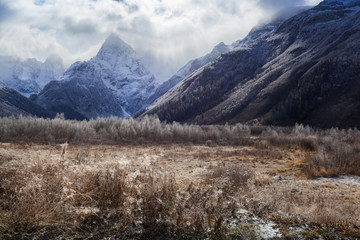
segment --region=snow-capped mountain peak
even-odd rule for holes
[[[125,109],[131,114],[132,114],[141,109],[140,105],[135,104],[128,101],[134,97],[138,98],[142,98],[152,93],[155,87],[155,78],[137,57],[135,51],[117,35],[111,34],[105,41],[95,58],[91,60],[92,63],[95,67],[96,71],[101,72],[103,83],[110,89],[111,89],[122,103]],[[130,107],[136,105],[138,107]]]
[[[113,63],[120,57],[125,58],[123,57],[134,58],[136,57],[136,53],[135,52],[131,47],[131,46],[124,42],[120,37],[115,34],[111,34],[105,41],[96,56],[97,59],[109,62],[109,63]]]
[[[111,34],[105,41],[99,51],[97,55],[91,61],[97,65],[103,70],[106,69],[110,69],[113,74],[115,78],[119,79],[132,78],[135,76],[137,77],[141,77],[145,75],[152,75],[145,67],[141,61],[136,55],[136,53],[131,46],[124,42],[120,37],[115,34]],[[114,83],[110,83],[109,87],[110,86],[114,86]],[[109,75],[109,72],[105,73]]]
[[[35,101],[47,109],[54,111],[63,111],[67,109],[71,109],[71,114],[75,112],[79,113],[87,118],[91,118],[111,116],[128,117],[145,107],[148,96],[154,93],[155,85],[155,77],[145,68],[140,59],[136,58],[136,52],[126,43],[115,34],[111,34],[105,41],[96,56],[90,60],[85,62],[76,62],[67,70],[59,82],[47,85],[39,95]],[[67,93],[71,92],[71,94],[63,94]]]

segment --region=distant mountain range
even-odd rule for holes
[[[343,127],[360,127],[360,101],[358,92],[360,85],[360,0],[344,1],[326,0],[314,8],[301,13],[287,20],[265,35],[261,34],[257,37],[251,37],[246,44],[235,48],[188,76],[149,107],[141,116],[148,114],[157,114],[161,120],[206,124],[249,122],[259,122],[265,124],[290,125],[297,122],[322,127],[338,126]]]
[[[29,99],[50,112],[64,112],[66,118],[79,119],[113,116],[124,117],[140,117],[151,114],[157,114],[161,120],[201,124],[246,123],[256,123],[282,125],[292,125],[297,122],[320,127],[360,127],[360,100],[358,92],[360,85],[360,0],[325,0],[315,7],[301,12],[285,20],[277,20],[254,28],[245,38],[230,45],[220,43],[207,55],[190,61],[178,71],[167,81],[158,86],[153,75],[145,67],[132,48],[117,36],[113,34],[109,36],[95,57],[88,61],[75,63],[61,76],[61,60],[53,56],[43,64],[33,60],[22,62],[0,57],[0,81],[27,96],[35,92]]]
[[[40,92],[44,86],[52,80],[56,80],[61,77],[65,70],[64,65],[62,60],[59,56],[55,55],[50,55],[45,62],[41,62],[34,59],[21,60],[17,58],[13,57],[0,56],[0,84],[13,88],[20,93],[25,96],[29,96],[32,94]]]

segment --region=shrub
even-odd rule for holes
[[[360,148],[356,146],[340,142],[336,141],[331,144],[322,147],[314,154],[308,154],[306,158],[304,163],[303,170],[306,175],[311,178],[316,177],[333,177],[345,174],[360,175]]]
[[[210,172],[205,174],[204,179],[206,183],[221,186],[224,193],[231,193],[241,191],[243,191],[248,188],[249,184],[251,184],[255,177],[254,171],[247,166],[242,164],[243,165],[236,165],[218,166]],[[220,185],[219,183],[220,180]]]

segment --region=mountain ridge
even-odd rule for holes
[[[214,47],[211,52],[201,57],[197,58],[191,60],[177,71],[171,78],[163,83],[156,89],[154,94],[149,97],[148,101],[148,105],[150,105],[185,78],[190,75],[197,71],[201,68],[210,63],[219,57],[223,54],[236,48],[246,46],[247,43],[251,41],[252,38],[256,38],[260,36],[260,35],[264,36],[271,33],[283,20],[279,19],[275,19],[269,23],[257,26],[252,29],[248,35],[244,39],[236,41],[230,45],[226,45],[225,43],[221,42]]]
[[[55,117],[55,113],[49,112],[37,105],[13,89],[9,87],[0,84],[0,116],[2,117],[17,116],[21,115],[26,116],[34,116],[46,118],[51,118]]]
[[[186,78],[163,96],[145,111],[141,116],[148,114],[157,114],[161,120],[206,124],[246,122],[257,121],[264,124],[291,125],[297,122],[322,127],[330,127],[334,126],[347,127],[359,126],[360,104],[353,89],[358,84],[360,73],[359,53],[360,25],[359,1],[350,1],[346,4],[340,4],[336,1],[326,1],[315,7],[287,20],[269,35],[253,39],[244,47],[240,47],[221,55],[215,62],[209,64],[190,76]],[[325,112],[328,119],[324,119]]]

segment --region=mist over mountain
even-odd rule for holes
[[[60,56],[54,55],[50,55],[45,62],[41,62],[35,59],[27,59],[22,61],[19,58],[13,57],[0,56],[0,83],[7,86],[13,88],[25,96],[29,96],[35,93],[39,93],[44,86],[51,81],[59,79],[65,71],[64,65],[62,60]]]
[[[250,40],[245,46],[241,46],[223,54],[213,62],[205,66],[187,77],[150,106],[144,114],[157,114],[161,120],[196,123],[201,124],[248,122],[259,122],[265,124],[289,125],[298,122],[323,127],[337,126],[346,127],[359,126],[360,114],[360,103],[357,92],[359,88],[360,64],[360,41],[360,1],[344,1],[326,0],[314,8],[301,13],[285,21],[272,33],[264,36],[260,34],[257,38]]]

